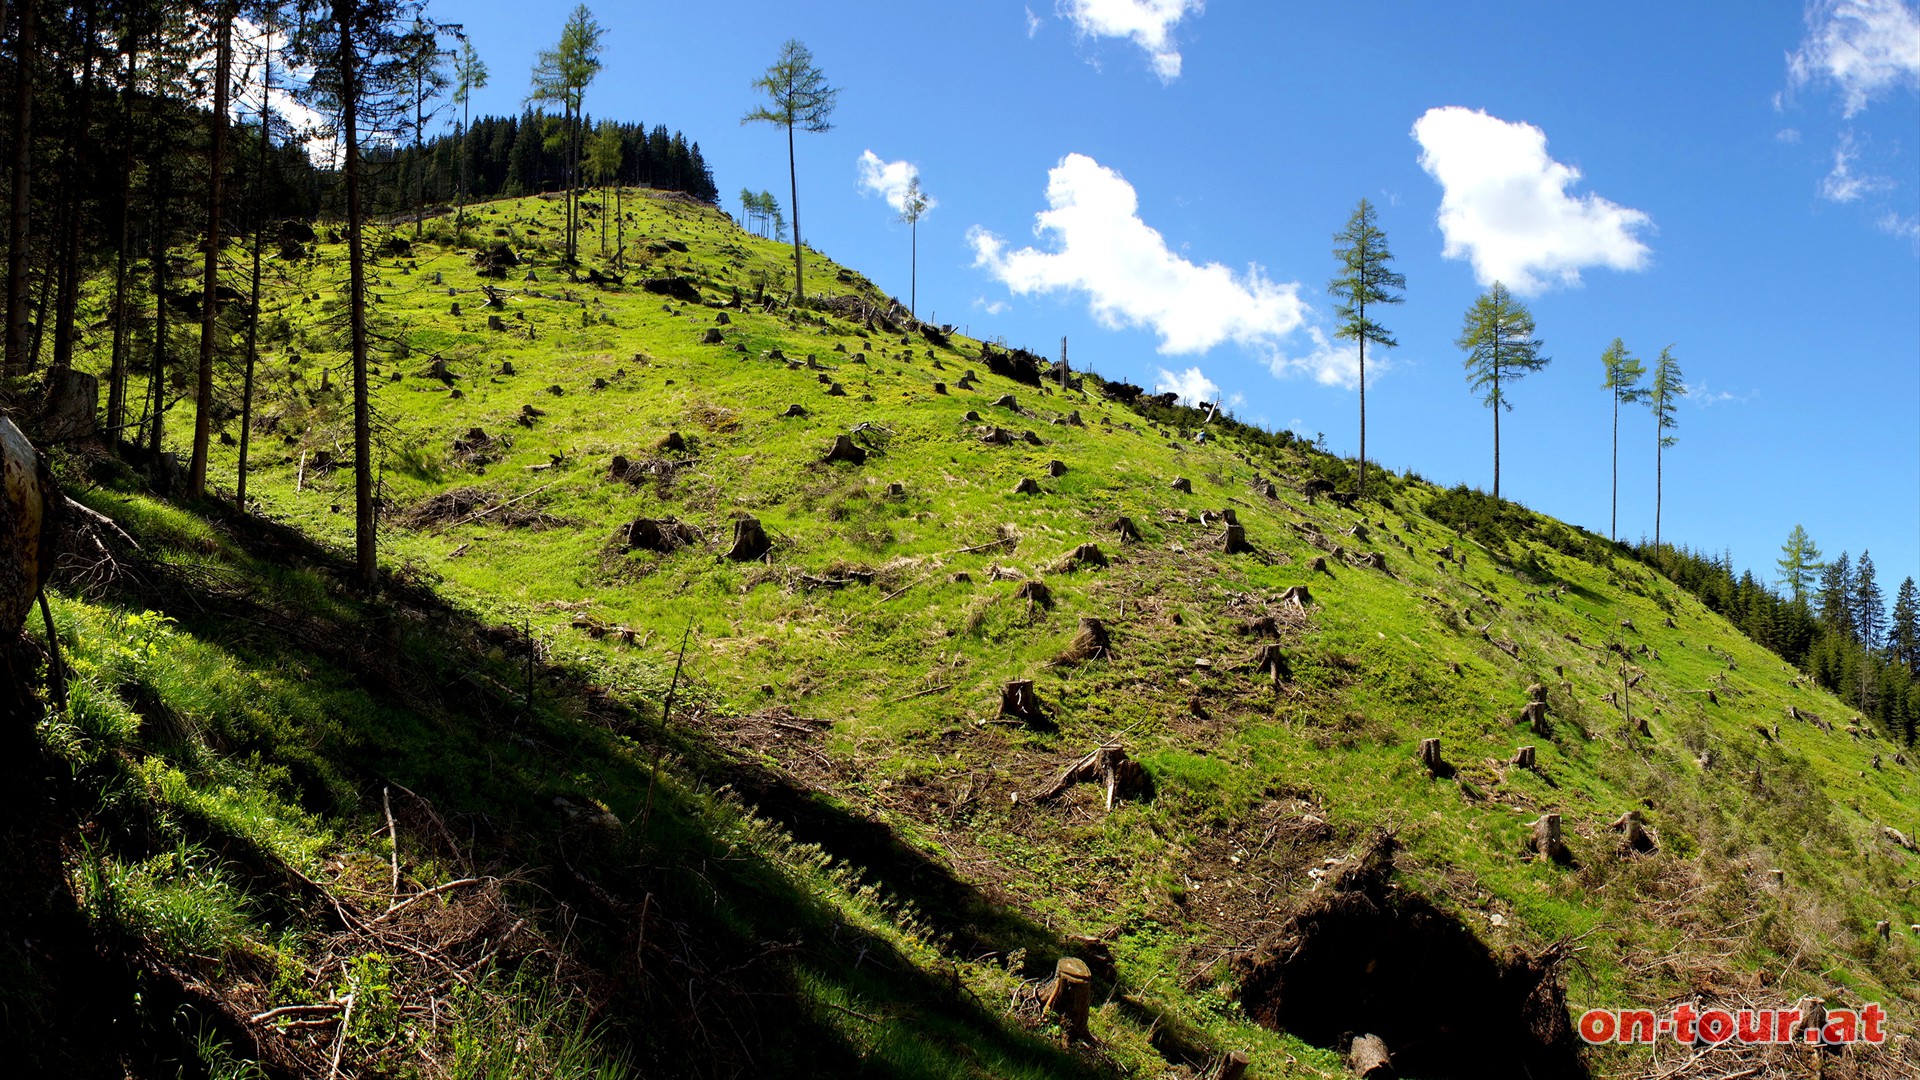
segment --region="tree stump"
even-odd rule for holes
[[[1792,1027],[1789,1034],[1790,1041],[1796,1044],[1803,1044],[1807,1037],[1806,1033],[1810,1030],[1817,1031],[1825,1026],[1827,1015],[1823,999],[1816,997],[1809,996],[1799,999],[1794,1010],[1800,1014],[1800,1018]]]
[[[450,315],[454,317],[459,317],[462,313],[461,304],[457,301],[450,304]]]
[[[1370,1034],[1362,1034],[1355,1037],[1349,1049],[1348,1062],[1350,1069],[1363,1080],[1390,1080],[1394,1075],[1391,1057],[1384,1041],[1377,1036]]]
[[[934,382],[932,385],[932,391],[937,395],[946,395],[948,391],[945,383],[941,382]]]
[[[1451,774],[1453,770],[1442,758],[1440,739],[1435,736],[1421,739],[1418,751],[1418,757],[1432,778]]]
[[[1042,996],[1046,1009],[1059,1016],[1062,1029],[1062,1040],[1064,1045],[1091,1040],[1087,1025],[1091,991],[1091,971],[1085,962],[1077,958],[1065,957],[1057,961],[1055,977],[1047,984]]]
[[[44,440],[60,442],[89,438],[95,433],[98,407],[98,379],[93,375],[70,369],[50,372],[46,404],[37,430]]]
[[[1069,469],[1064,462],[1057,459],[1049,461],[1047,468],[1048,474],[1051,477],[1057,478],[1066,474]]]
[[[1011,493],[1015,495],[1037,495],[1042,493],[1041,489],[1035,480],[1029,477],[1021,480],[1016,486]]]
[[[1536,770],[1536,754],[1535,747],[1531,745],[1524,745],[1519,747],[1509,763],[1513,766],[1531,771]]]
[[[1891,932],[1891,924],[1889,920],[1878,920],[1875,925],[1875,934],[1884,941],[1890,940]]]
[[[716,327],[710,327],[705,330],[701,338],[701,343],[708,345],[724,344],[724,336],[721,330]]]
[[[1280,646],[1274,643],[1269,643],[1260,647],[1252,659],[1251,664],[1254,670],[1269,675],[1271,682],[1277,687],[1282,681],[1290,681],[1290,669]]]
[[[1010,394],[1006,394],[997,399],[992,403],[994,407],[1007,409],[1018,412],[1019,408],[1017,402],[1014,396]]]
[[[1055,664],[1071,664],[1093,659],[1104,659],[1108,657],[1110,646],[1110,636],[1103,622],[1097,618],[1082,615],[1079,621],[1079,631],[1068,647],[1056,660]]]
[[[1635,718],[1634,725],[1634,730],[1636,734],[1645,737],[1649,737],[1652,735],[1648,719],[1644,716]]]
[[[1109,528],[1114,531],[1121,543],[1133,543],[1141,540],[1141,535],[1136,525],[1130,517],[1123,515],[1117,517],[1110,523]]]
[[[1192,493],[1192,487],[1191,482],[1188,478],[1182,477],[1176,477],[1171,482],[1169,487],[1173,490],[1188,493]]]
[[[1776,891],[1784,889],[1785,881],[1785,870],[1776,868],[1768,871],[1771,884]]]
[[[507,328],[502,318],[497,315],[488,315],[488,327],[489,331],[504,332]]]
[[[998,716],[1013,719],[1030,724],[1045,720],[1044,712],[1035,693],[1033,679],[1008,681],[1003,688]]]
[[[1315,556],[1308,561],[1307,568],[1310,572],[1323,573],[1328,572],[1328,567],[1326,559],[1321,556]]]
[[[771,550],[771,542],[757,518],[750,516],[743,516],[734,522],[734,543],[725,558],[735,561],[756,561],[765,557]]]
[[[1526,723],[1532,732],[1543,737],[1550,735],[1551,730],[1547,715],[1547,706],[1545,701],[1530,701],[1523,709],[1519,719]]]
[[[795,403],[789,405],[781,415],[786,418],[798,418],[807,416],[807,410],[799,404]]]
[[[1226,554],[1234,554],[1250,552],[1254,550],[1247,540],[1244,526],[1237,524],[1230,524],[1226,527],[1223,537],[1223,549]]]
[[[867,451],[853,441],[849,434],[837,434],[832,446],[821,460],[827,462],[846,462],[857,466],[865,463],[867,456]]]
[[[1557,813],[1545,813],[1532,824],[1528,846],[1530,851],[1559,865],[1567,865],[1572,861],[1571,852],[1564,843],[1562,836],[1561,816]]]
[[[1052,604],[1052,599],[1049,587],[1042,581],[1036,579],[1023,582],[1016,590],[1014,594],[1015,598],[1027,600],[1031,604],[1037,605],[1044,608],[1050,608]]]
[[[1646,828],[1640,810],[1628,810],[1609,826],[1621,835],[1621,849],[1624,854],[1650,854],[1657,850],[1657,843],[1651,831]]]
[[[4,482],[4,498],[0,500],[0,634],[10,639],[24,624],[52,569],[55,517],[62,500],[52,476],[36,450],[10,418],[0,417],[0,477]]]
[[[827,396],[843,397],[847,395],[843,386],[837,382],[831,382],[828,386],[826,392]]]
[[[1279,603],[1293,608],[1302,611],[1313,602],[1307,585],[1292,585],[1283,590],[1278,599]]]
[[[1246,1052],[1237,1050],[1228,1053],[1222,1061],[1215,1075],[1215,1080],[1242,1080],[1250,1064],[1250,1057]]]
[[[1053,784],[1033,796],[1034,801],[1043,802],[1056,798],[1078,783],[1097,783],[1104,786],[1106,793],[1106,807],[1109,812],[1121,799],[1147,796],[1151,791],[1151,777],[1118,743],[1103,744],[1071,764]]]
[[[903,483],[898,482],[893,482],[888,484],[886,491],[887,498],[899,498],[904,497],[906,490]]]
[[[1070,572],[1077,569],[1106,567],[1109,561],[1096,543],[1082,543],[1066,555],[1055,565],[1055,572]]]

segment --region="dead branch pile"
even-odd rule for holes
[[[404,528],[415,529],[456,524],[484,517],[490,523],[510,527],[545,528],[557,524],[557,519],[528,504],[509,504],[499,493],[486,489],[469,486],[449,490],[418,501],[401,513],[396,520]]]
[[[1078,783],[1098,783],[1106,788],[1106,807],[1110,812],[1118,801],[1129,798],[1141,800],[1151,797],[1153,784],[1150,774],[1118,744],[1103,744],[1068,767],[1052,785],[1034,796],[1035,801],[1046,801],[1057,797]]]
[[[672,517],[657,519],[638,517],[621,528],[620,541],[626,550],[640,549],[668,554],[683,547],[698,544],[703,538],[699,529],[689,523],[682,522]]]

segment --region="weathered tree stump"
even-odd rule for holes
[[[1650,854],[1658,849],[1657,841],[1645,824],[1639,810],[1629,810],[1624,813],[1609,826],[1621,835],[1621,849],[1624,854]]]
[[[805,417],[807,414],[807,410],[797,402],[789,405],[781,415],[786,418],[794,418]]]
[[[96,416],[98,409],[98,380],[94,375],[70,369],[49,372],[47,397],[37,430],[44,440],[60,442],[89,438],[96,432]]]
[[[1519,747],[1509,764],[1513,766],[1531,771],[1536,770],[1536,748],[1531,745],[1524,745]]]
[[[1027,600],[1031,604],[1046,608],[1052,607],[1052,597],[1049,587],[1042,581],[1035,579],[1022,582],[1014,594],[1015,598]]]
[[[1418,751],[1418,758],[1431,777],[1439,777],[1452,774],[1453,770],[1442,758],[1440,739],[1435,736],[1421,739]]]
[[[932,385],[932,391],[937,395],[945,395],[948,393],[946,384],[942,382],[934,382]]]
[[[1223,535],[1223,549],[1226,554],[1236,554],[1250,552],[1254,550],[1247,540],[1244,526],[1237,524],[1229,524],[1226,528]]]
[[[1045,720],[1045,713],[1035,693],[1033,679],[1008,681],[1003,688],[998,715],[1003,718],[1011,718],[1027,724],[1037,723]]]
[[[988,445],[1007,446],[1012,445],[1016,440],[1015,436],[1008,430],[995,426],[989,428],[981,437],[981,442]]]
[[[844,433],[836,435],[832,446],[821,460],[827,462],[846,462],[857,466],[864,464],[867,458],[867,451],[853,441],[850,435]]]
[[[1529,701],[1520,714],[1520,721],[1526,723],[1532,732],[1543,737],[1552,734],[1548,718],[1546,701]]]
[[[1064,957],[1057,962],[1055,975],[1043,992],[1042,998],[1048,1011],[1059,1016],[1062,1029],[1063,1045],[1091,1041],[1087,1023],[1091,992],[1091,972],[1086,963],[1078,958]]]
[[[639,549],[667,553],[696,542],[700,539],[699,531],[691,525],[672,518],[656,519],[640,517],[623,526],[622,539],[627,550]]]
[[[1268,675],[1275,686],[1291,679],[1290,668],[1279,645],[1275,643],[1268,643],[1259,648],[1252,659],[1251,664],[1254,670]]]
[[[886,489],[886,495],[890,498],[899,498],[904,497],[906,490],[903,483],[898,482],[890,482]]]
[[[497,315],[488,315],[488,327],[489,331],[504,332],[507,328],[503,319]]]
[[[1215,1074],[1215,1080],[1243,1080],[1252,1059],[1245,1051],[1230,1051],[1221,1062]]]
[[[843,397],[847,395],[843,386],[837,382],[831,382],[828,386],[826,392],[827,396]]]
[[[1139,763],[1133,760],[1118,743],[1103,744],[1071,764],[1051,786],[1033,796],[1037,803],[1056,798],[1078,783],[1096,783],[1105,787],[1105,805],[1109,812],[1119,801],[1129,798],[1144,798],[1151,793],[1152,785],[1151,777]]]
[[[1097,618],[1082,615],[1079,621],[1079,631],[1065,651],[1055,660],[1056,664],[1072,664],[1094,659],[1105,659],[1109,656],[1110,636],[1103,622]]]
[[[1132,543],[1140,541],[1141,535],[1136,525],[1130,517],[1123,515],[1117,517],[1110,523],[1109,528],[1114,531],[1121,543]]]
[[[1355,1037],[1349,1049],[1348,1062],[1350,1069],[1363,1080],[1390,1080],[1394,1075],[1391,1057],[1384,1041],[1377,1036],[1370,1034],[1362,1034]]]
[[[1827,1017],[1823,999],[1811,996],[1800,998],[1794,1007],[1801,1017],[1792,1027],[1789,1034],[1789,1041],[1796,1044],[1803,1044],[1807,1037],[1806,1033],[1811,1030],[1817,1031],[1825,1026]]]
[[[1542,858],[1546,858],[1557,865],[1566,865],[1572,862],[1571,852],[1564,843],[1562,836],[1561,815],[1552,812],[1543,814],[1532,824],[1528,846],[1530,851]]]
[[[1029,477],[1021,480],[1016,486],[1011,493],[1015,495],[1037,495],[1043,492],[1035,480]]]
[[[0,417],[0,480],[4,481],[4,497],[0,499],[0,634],[10,639],[23,625],[52,568],[56,516],[64,500],[38,452],[10,418]]]
[[[716,327],[709,327],[703,333],[701,339],[701,344],[712,345],[724,344],[724,336],[721,330]]]
[[[992,403],[994,407],[1007,409],[1015,411],[1019,411],[1019,407],[1015,398],[1012,394],[1006,394],[997,399]]]
[[[744,516],[734,522],[734,541],[725,558],[735,561],[754,561],[764,558],[771,550],[771,541],[756,517]]]
[[[1064,462],[1057,459],[1049,461],[1047,468],[1048,474],[1051,477],[1057,478],[1066,474],[1069,469]]]
[[[1188,493],[1192,493],[1192,487],[1191,482],[1188,478],[1182,477],[1176,477],[1171,482],[1169,487],[1173,490]]]
[[[1292,585],[1283,590],[1278,599],[1278,603],[1290,606],[1297,610],[1304,611],[1306,607],[1313,603],[1308,586],[1302,585]]]
[[[1321,556],[1315,556],[1308,561],[1306,565],[1307,569],[1311,572],[1324,573],[1328,572],[1328,565],[1326,559]]]
[[[1096,543],[1082,543],[1074,548],[1055,565],[1054,571],[1062,573],[1084,568],[1098,568],[1107,566],[1109,561]]]
[[[1636,734],[1645,737],[1650,737],[1652,734],[1649,722],[1645,716],[1635,717],[1634,724],[1634,730]]]

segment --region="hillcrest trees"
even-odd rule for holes
[[[603,66],[599,58],[604,31],[584,3],[573,10],[554,49],[540,51],[533,72],[529,102],[558,105],[562,109],[561,130],[556,134],[567,163],[566,189],[567,209],[566,261],[570,269],[578,263],[578,235],[579,221],[578,190],[581,178],[581,160],[585,136],[583,107],[585,91]]]
[[[1605,374],[1602,388],[1610,391],[1613,410],[1612,485],[1610,539],[1618,540],[1617,517],[1619,419],[1620,405],[1639,402],[1646,392],[1639,382],[1646,372],[1644,366],[1626,350],[1622,339],[1616,337],[1602,355]]]
[[[1392,258],[1384,232],[1377,227],[1373,206],[1362,198],[1344,229],[1333,237],[1339,245],[1334,252],[1342,272],[1329,283],[1328,293],[1342,301],[1336,308],[1336,316],[1340,321],[1335,337],[1357,341],[1359,362],[1359,460],[1356,493],[1364,497],[1366,481],[1366,346],[1369,341],[1386,348],[1398,346],[1390,332],[1367,315],[1368,305],[1398,304],[1404,301],[1397,293],[1405,288],[1405,276],[1387,268]]]
[[[1687,393],[1682,374],[1670,346],[1663,349],[1656,363],[1651,386],[1646,393],[1645,398],[1656,419],[1656,507],[1654,541],[1656,551],[1660,545],[1661,506],[1663,483],[1663,454],[1665,449],[1677,443],[1677,436],[1665,434],[1676,428],[1677,399]]]
[[[788,143],[795,272],[794,298],[796,303],[804,301],[802,246],[793,137],[796,128],[813,133],[831,131],[830,117],[840,91],[829,86],[807,47],[796,39],[789,39],[782,47],[780,57],[753,85],[767,96],[767,102],[752,109],[742,119],[742,123],[762,122],[780,125],[786,129]]]
[[[1494,466],[1493,497],[1500,498],[1500,447],[1499,420],[1502,409],[1511,410],[1504,384],[1546,367],[1551,359],[1541,354],[1542,341],[1534,337],[1536,326],[1531,312],[1498,281],[1468,309],[1456,345],[1468,354],[1464,362],[1471,388],[1482,393],[1482,402],[1494,412]]]

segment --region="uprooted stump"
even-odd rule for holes
[[[1623,855],[1650,854],[1658,849],[1657,840],[1646,825],[1639,810],[1628,810],[1609,826],[1620,835],[1620,847]]]
[[[621,539],[626,550],[640,549],[668,554],[683,547],[698,543],[701,539],[700,531],[694,526],[671,517],[660,519],[638,517],[622,528]]]
[[[1014,594],[1016,599],[1023,599],[1034,605],[1044,608],[1050,608],[1052,604],[1052,598],[1050,589],[1043,581],[1032,579],[1023,582],[1016,590]]]
[[[1044,722],[1046,718],[1045,711],[1035,693],[1033,679],[1008,681],[1003,688],[998,713],[999,717],[1012,719],[1027,724],[1036,724]]]
[[[1564,842],[1560,814],[1548,812],[1541,815],[1530,827],[1526,850],[1536,857],[1544,858],[1559,866],[1570,866],[1573,862],[1571,851]]]
[[[1372,1034],[1355,1035],[1348,1052],[1348,1064],[1353,1073],[1364,1080],[1391,1080],[1395,1075],[1392,1059],[1386,1044],[1380,1037]]]
[[[1107,567],[1109,560],[1096,543],[1082,543],[1062,558],[1053,568],[1055,573],[1065,573],[1084,568],[1096,568]]]
[[[1091,993],[1091,972],[1085,961],[1072,957],[1063,957],[1057,962],[1055,975],[1040,994],[1046,1010],[1059,1016],[1062,1030],[1062,1040],[1065,1045],[1092,1040],[1087,1025]]]
[[[1269,643],[1260,647],[1249,664],[1255,671],[1269,675],[1274,686],[1291,681],[1291,670],[1279,644]]]
[[[827,462],[845,462],[855,465],[862,465],[866,461],[867,451],[853,441],[849,434],[837,434],[831,448],[821,460]]]
[[[1103,622],[1097,618],[1082,615],[1079,621],[1079,631],[1067,648],[1054,660],[1057,665],[1068,665],[1095,659],[1107,659],[1110,652],[1110,636]]]
[[[1397,1073],[1434,1080],[1585,1080],[1588,1076],[1568,1012],[1560,973],[1565,951],[1553,948],[1540,955],[1493,950],[1466,925],[1411,888],[1393,886],[1391,860],[1323,877],[1325,887],[1303,896],[1275,934],[1233,965],[1240,987],[1240,1001],[1250,1019],[1324,1049],[1351,1053],[1355,1033],[1371,1034],[1390,1050]]]
[[[1106,791],[1106,809],[1111,811],[1117,802],[1130,798],[1138,800],[1150,797],[1152,789],[1151,775],[1117,743],[1103,744],[1070,765],[1052,785],[1034,796],[1036,801],[1046,801],[1058,797],[1071,787],[1080,783],[1095,783],[1103,785]]]
[[[751,516],[743,516],[734,522],[734,543],[725,557],[734,561],[755,561],[763,558],[771,551],[771,541],[758,519]]]
[[[1109,524],[1109,528],[1114,531],[1121,543],[1132,543],[1141,541],[1141,534],[1137,526],[1130,517],[1123,515],[1117,517]]]

